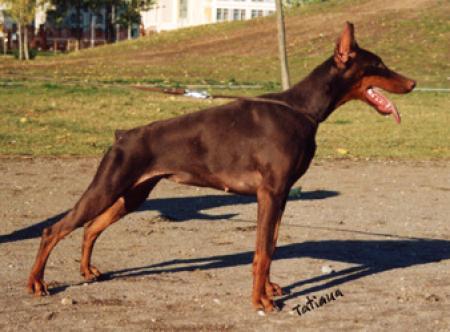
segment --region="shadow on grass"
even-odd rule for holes
[[[145,202],[137,211],[159,211],[161,215],[170,216],[171,220],[178,222],[187,221],[192,219],[213,220],[227,220],[239,214],[233,213],[222,215],[211,215],[205,214],[199,211],[218,207],[251,204],[257,202],[254,196],[228,195],[210,195],[187,197],[150,199]],[[6,235],[0,235],[0,243],[12,242],[40,237],[44,228],[51,226],[65,216],[68,211],[61,213],[39,222]],[[291,197],[288,201],[303,200],[316,200],[329,198],[341,194],[337,191],[319,190],[304,192],[298,197]]]

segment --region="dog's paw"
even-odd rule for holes
[[[41,279],[36,278],[32,276],[30,276],[28,282],[27,288],[29,293],[34,295],[37,296],[45,296],[49,295],[48,288],[47,284]]]
[[[101,272],[94,266],[91,265],[87,267],[82,267],[80,270],[81,276],[87,281],[94,281],[101,277]]]
[[[275,311],[280,311],[280,309],[275,303],[275,302],[266,295],[262,295],[257,299],[253,299],[253,307],[258,311],[262,310],[267,313]]]

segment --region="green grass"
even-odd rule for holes
[[[70,86],[46,83],[44,84],[26,84],[0,88],[0,98],[2,105],[2,120],[0,124],[0,154],[9,155],[73,155],[82,156],[99,155],[112,144],[114,130],[118,128],[130,128],[150,122],[183,114],[221,103],[218,101],[205,101],[138,91],[123,87],[102,87]],[[402,125],[396,125],[392,119],[383,117],[368,106],[360,102],[352,102],[338,110],[320,127],[317,139],[319,158],[378,158],[429,159],[450,158],[449,119],[450,100],[447,94],[417,92],[403,96],[392,96],[404,116]],[[348,152],[343,155],[339,149],[343,149]],[[246,95],[255,91],[245,91]]]
[[[370,107],[361,102],[351,102],[338,110],[319,128],[318,139],[318,156],[327,158],[340,156],[360,158],[393,159],[450,159],[450,99],[448,94],[437,93],[414,92],[408,95],[399,96],[390,95],[391,99],[395,102],[402,115],[402,125],[397,125],[391,117],[383,117]],[[338,149],[348,150],[348,154],[344,155],[339,153]]]
[[[215,91],[223,94],[254,95],[280,89],[274,16],[247,22],[232,22],[161,33],[135,40],[64,55],[40,56],[29,63],[21,63],[9,57],[0,56],[0,155],[74,155],[85,156],[101,154],[113,141],[113,133],[116,128],[128,128],[190,112],[216,104],[221,101],[201,101],[133,90],[126,85],[138,82],[157,85],[182,86],[189,84],[253,84],[261,86],[259,90]],[[335,40],[341,30],[345,20],[354,21],[356,28],[356,36],[360,45],[379,54],[389,66],[417,80],[419,87],[437,87],[450,88],[450,61],[450,27],[448,23],[449,1],[428,0],[419,5],[404,6],[402,1],[392,0],[394,8],[386,11],[383,6],[371,6],[372,0],[329,0],[287,11],[287,37],[290,68],[293,82],[297,81],[332,54]],[[335,112],[320,128],[318,135],[318,158],[363,158],[450,159],[450,98],[448,93],[416,92],[405,96],[392,96],[403,115],[403,123],[399,127],[390,119],[383,118],[362,102],[352,102]]]
[[[4,88],[0,88],[0,99],[2,103],[2,120],[0,124],[0,154],[57,155],[96,155],[102,153],[112,142],[114,130],[118,128],[131,128],[148,122],[178,115],[204,107],[204,103],[190,100],[173,102],[174,100],[163,95],[141,92],[127,88],[115,87],[103,87],[69,86],[47,83],[30,85],[26,84]]]

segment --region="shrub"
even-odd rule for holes
[[[38,52],[37,49],[33,48],[31,49],[29,49],[29,56],[30,60],[34,59],[37,55]],[[19,49],[14,49],[12,52],[12,53],[17,60],[19,57]]]

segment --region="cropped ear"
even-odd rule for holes
[[[344,29],[340,37],[337,41],[335,50],[334,55],[334,60],[338,67],[344,67],[348,60],[356,55],[355,51],[357,46],[354,36],[354,27],[352,23],[346,22]]]

